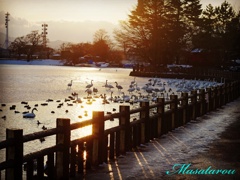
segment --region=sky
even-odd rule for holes
[[[48,24],[48,40],[53,41],[59,40],[68,41],[76,43],[81,42],[92,42],[94,33],[99,29],[105,29],[109,34],[111,36],[114,29],[119,27],[119,20],[126,20],[131,11],[137,4],[137,0],[0,0],[0,32],[5,33],[6,31],[4,24],[5,24],[5,13],[10,12],[9,33],[9,37],[17,37],[24,36],[34,30],[43,31],[41,26],[44,22]],[[211,4],[214,6],[220,5],[224,0],[201,0],[204,9],[207,4]],[[240,9],[240,0],[226,0],[232,4],[235,9]]]

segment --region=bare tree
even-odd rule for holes
[[[25,38],[27,43],[28,43],[27,50],[27,56],[28,60],[32,59],[33,54],[37,51],[36,50],[40,48],[40,45],[42,45],[42,38],[41,34],[38,33],[38,31],[33,31],[29,34],[27,34]]]
[[[18,37],[13,41],[9,47],[10,51],[15,53],[18,54],[18,58],[20,58],[21,54],[25,54],[27,53],[26,48],[27,43],[25,38],[23,35],[22,37]]]

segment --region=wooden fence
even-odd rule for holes
[[[150,77],[172,78],[176,78],[177,77],[179,79],[183,78],[188,79],[192,79],[194,78],[203,80],[210,79],[214,79],[219,82],[230,81],[234,79],[240,80],[240,72],[234,72],[218,70],[214,69],[204,68],[200,67],[200,68],[195,67],[193,68],[187,68],[179,69],[176,71],[172,70],[174,71],[169,72],[169,70],[166,71],[166,70],[159,71],[157,68],[156,71],[148,71],[148,69],[143,70],[139,69],[137,69],[133,70],[130,74],[130,76]]]
[[[191,91],[191,93],[182,93],[181,98],[176,95],[171,95],[169,101],[162,98],[158,98],[156,103],[152,104],[144,101],[140,103],[140,107],[136,109],[130,110],[130,106],[120,105],[118,113],[105,116],[103,111],[94,111],[92,119],[72,124],[70,123],[70,119],[57,119],[56,128],[45,130],[41,132],[37,132],[32,134],[23,135],[23,129],[6,129],[6,141],[0,142],[0,149],[5,149],[6,153],[6,161],[0,163],[0,170],[5,172],[5,179],[22,179],[23,175],[23,164],[26,168],[26,175],[27,179],[31,179],[35,176],[40,179],[47,175],[49,179],[69,179],[69,177],[74,177],[78,173],[82,173],[93,166],[96,166],[111,159],[117,158],[120,155],[132,150],[141,144],[146,143],[167,133],[172,130],[189,122],[197,117],[202,116],[208,112],[214,110],[239,97],[240,93],[240,85],[239,81],[235,81],[216,87]],[[52,135],[56,135],[56,145],[27,155],[23,155],[23,151],[24,143],[46,137]],[[92,125],[92,134],[82,138],[71,141],[71,131],[88,125]],[[119,126],[114,127],[109,129],[105,129],[105,122],[114,118],[119,118]],[[47,173],[44,169],[44,159],[47,159]],[[132,114],[138,114],[137,119],[131,119]],[[36,171],[34,171],[34,164],[36,164]]]

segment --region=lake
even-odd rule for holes
[[[132,99],[140,100],[140,97],[151,100],[159,96],[169,97],[170,93],[176,93],[177,88],[184,86],[190,88],[205,87],[218,84],[215,82],[208,82],[192,80],[193,81],[181,80],[173,80],[157,78],[136,78],[129,76],[131,69],[117,68],[89,68],[61,66],[45,66],[23,65],[0,65],[0,97],[1,109],[0,114],[1,118],[0,135],[0,141],[5,140],[6,136],[6,128],[18,128],[23,129],[24,134],[27,134],[43,130],[43,126],[47,128],[52,128],[56,127],[56,118],[71,118],[71,123],[83,121],[92,117],[92,111],[103,111],[106,113],[113,113],[114,109],[118,110],[120,105],[124,104],[129,105],[129,103],[123,101],[123,92]],[[47,137],[45,142],[40,142],[39,140],[28,143],[24,148],[24,154],[51,146],[55,143],[55,137]],[[72,132],[72,140],[80,136],[84,136],[91,133],[91,127],[89,127]],[[94,88],[98,89],[97,95],[91,94],[92,98],[89,100],[87,99],[86,86],[92,82]],[[30,111],[35,107],[39,110],[34,112],[37,116],[31,119],[27,118],[23,118],[23,112]],[[73,93],[77,93],[79,98],[84,102],[81,103],[74,103],[71,101],[66,101]],[[118,125],[118,120],[117,119],[108,122],[104,124],[106,129]],[[133,86],[140,89],[137,91],[129,92],[129,86],[134,83],[138,85]],[[122,86],[123,90],[117,90],[115,81]],[[119,100],[113,103],[110,99],[112,91],[112,97]],[[108,85],[110,84],[115,88],[106,88],[106,79]],[[110,104],[103,103],[103,95]],[[146,87],[151,88],[153,92],[146,92]],[[139,103],[135,103],[131,108],[137,108]],[[161,93],[158,89],[165,88],[165,91]],[[72,87],[68,86],[72,79]],[[3,157],[3,152],[1,151],[0,157]],[[37,124],[38,120],[42,124]],[[21,104],[24,100],[25,104]],[[63,105],[59,107],[62,102]],[[41,105],[45,103],[46,105]]]

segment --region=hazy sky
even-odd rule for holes
[[[93,35],[98,29],[103,28],[111,35],[113,29],[117,27],[120,20],[126,20],[127,16],[130,12],[137,4],[137,0],[0,0],[0,32],[6,33],[6,30],[4,25],[5,21],[4,17],[6,12],[10,12],[9,32],[9,36],[13,37],[17,37],[25,35],[29,33],[33,30],[37,30],[42,31],[41,24],[46,23],[48,24],[48,37],[50,41],[61,40],[75,42],[91,42],[93,38]],[[224,0],[200,0],[204,8],[207,4],[211,4],[214,6],[220,5]],[[235,9],[240,9],[240,0],[226,0],[231,3]]]

